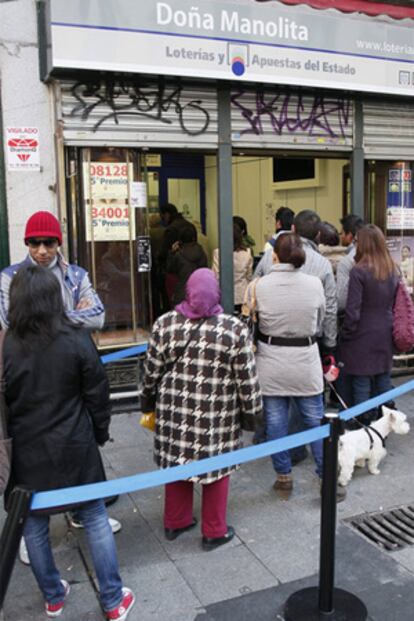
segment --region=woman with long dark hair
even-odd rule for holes
[[[105,476],[98,446],[102,446],[109,438],[110,407],[108,383],[105,372],[89,333],[85,330],[74,326],[65,316],[59,281],[48,269],[35,265],[21,267],[13,279],[10,288],[9,327],[4,340],[4,374],[6,386],[5,396],[9,410],[8,431],[13,441],[11,480],[8,492],[16,485],[23,485],[35,491],[42,491],[104,481]],[[125,620],[134,602],[132,591],[123,587],[119,573],[115,543],[103,500],[95,500],[77,506],[78,515],[85,528],[91,554],[100,588],[100,599],[107,619],[121,621]],[[47,617],[56,617],[62,613],[70,588],[68,583],[61,579],[53,557],[49,539],[49,512],[31,512],[25,524],[24,535],[32,569],[44,598]]]
[[[393,308],[398,282],[397,269],[388,251],[383,233],[377,226],[370,224],[357,231],[355,265],[350,274],[349,287],[344,320],[340,336],[338,358],[342,362],[344,371],[351,378],[353,404],[357,404],[392,388],[391,373],[393,350],[392,336]],[[367,413],[360,418],[365,422],[370,423],[373,414]]]

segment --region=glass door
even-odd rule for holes
[[[382,228],[387,238],[387,245],[394,260],[400,268],[402,276],[410,292],[414,295],[414,200],[413,187],[414,163],[410,161],[370,161],[368,165],[369,213],[369,220]]]
[[[148,217],[148,182],[144,157],[138,151],[120,148],[94,148],[74,150],[77,165],[71,186],[70,230],[75,241],[73,248],[76,252],[75,260],[88,270],[94,286],[104,305],[106,316],[104,329],[94,335],[99,348],[112,348],[146,342],[152,321],[150,271],[151,267],[151,253]]]

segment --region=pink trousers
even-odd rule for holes
[[[202,509],[201,530],[204,537],[214,538],[224,536],[227,532],[227,525],[226,516],[230,477],[226,476],[212,483],[201,485],[202,493]],[[191,524],[193,520],[193,483],[186,481],[179,481],[165,485],[165,492],[164,519],[164,528],[177,529],[185,527]]]

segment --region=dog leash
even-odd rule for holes
[[[378,430],[373,427],[366,425],[360,421],[356,417],[352,417],[351,421],[352,420],[358,424],[364,429],[368,436],[370,441],[370,445],[369,450],[372,450],[374,445],[374,439],[371,434],[372,431],[380,440],[384,449],[386,448],[386,444],[385,439]],[[326,380],[327,383],[344,409],[349,409],[347,405],[337,391],[332,382]]]

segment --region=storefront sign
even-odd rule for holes
[[[7,127],[5,140],[6,146],[8,171],[40,171],[39,148],[39,132],[38,128],[21,126],[22,127]]]
[[[85,203],[86,241],[124,241],[135,238],[135,212],[131,210],[132,217],[130,221],[130,210],[128,198],[128,168],[126,163],[85,162],[83,166]],[[130,163],[129,168],[130,177],[134,174]]]
[[[51,64],[48,70],[72,68],[223,79],[228,80],[299,85],[414,96],[414,23],[410,20],[396,21],[380,18],[368,18],[357,13],[346,14],[300,6],[287,6],[277,2],[261,3],[250,0],[200,0],[192,4],[185,0],[153,0],[143,3],[132,0],[105,0],[105,12],[99,2],[86,2],[82,0],[51,0]]]

